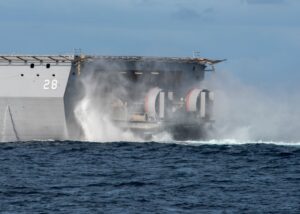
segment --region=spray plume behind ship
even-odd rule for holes
[[[69,56],[31,56],[27,55],[13,56],[2,56],[0,58],[0,116],[1,122],[0,126],[2,141],[39,139],[76,140],[106,141],[144,139],[150,139],[162,133],[166,133],[176,139],[193,139],[204,138],[208,136],[213,122],[212,114],[214,94],[210,89],[203,88],[202,83],[206,71],[214,71],[214,64],[223,61],[201,58],[142,57],[124,56],[85,56],[81,55]]]

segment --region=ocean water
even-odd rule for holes
[[[58,141],[0,143],[0,213],[300,213],[300,143],[270,142],[245,142],[234,140],[212,140],[210,141],[164,142],[145,142],[141,143],[129,142],[96,143],[90,142],[56,142]]]

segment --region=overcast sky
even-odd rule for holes
[[[199,51],[202,57],[221,59],[226,58],[228,61],[219,65],[218,70],[228,70],[245,82],[264,88],[271,88],[275,86],[284,90],[297,90],[300,78],[300,72],[298,65],[300,54],[300,0],[294,0],[138,0],[9,0],[0,2],[0,35],[1,53],[44,54],[71,53],[74,48],[81,48],[85,54],[116,55],[186,56],[191,56],[194,50]]]

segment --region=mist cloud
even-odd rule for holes
[[[215,127],[219,138],[229,138],[247,140],[260,140],[283,141],[300,141],[300,134],[298,130],[300,130],[300,98],[299,94],[293,94],[286,91],[281,91],[267,92],[250,85],[244,83],[237,78],[233,76],[230,72],[222,71],[212,77],[211,81],[208,85],[215,90]]]

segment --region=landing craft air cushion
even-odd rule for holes
[[[0,60],[0,125],[1,141],[38,140],[85,140],[84,130],[76,115],[76,105],[89,94],[89,99],[93,99],[96,108],[107,111],[110,119],[118,128],[131,131],[139,136],[150,137],[154,133],[158,133],[166,130],[176,138],[202,138],[207,136],[207,129],[212,123],[212,111],[214,96],[213,92],[202,87],[201,83],[204,79],[205,71],[214,70],[214,64],[221,62],[223,60],[213,60],[202,58],[141,57],[125,56],[108,56],[58,55],[54,56],[36,55],[1,55]]]

